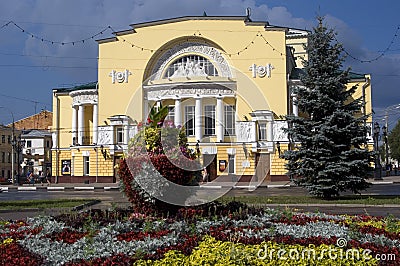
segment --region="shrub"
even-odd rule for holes
[[[172,198],[172,202],[179,202],[190,196],[184,194],[179,187],[172,189],[169,181],[177,185],[186,186],[198,185],[201,176],[200,172],[192,169],[201,169],[195,160],[196,156],[195,152],[188,148],[187,140],[184,129],[179,127],[175,127],[172,122],[165,122],[163,126],[158,123],[152,123],[146,126],[142,126],[136,136],[131,139],[125,159],[120,161],[119,172],[121,180],[121,188],[132,204],[135,212],[147,214],[154,213],[168,213],[173,214],[178,210],[179,206],[167,203],[160,200],[164,193],[168,193],[168,199]],[[174,197],[180,201],[173,201]]]

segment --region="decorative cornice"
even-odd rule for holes
[[[89,89],[87,90],[83,90],[73,91],[69,93],[70,97],[74,98],[73,99],[72,105],[74,106],[79,105],[90,104],[94,104],[98,103],[98,91],[95,89]]]
[[[151,100],[155,101],[163,99],[176,99],[176,96],[179,96],[181,98],[192,98],[198,95],[200,96],[217,97],[235,97],[235,91],[223,86],[215,87],[209,87],[205,86],[203,87],[193,86],[187,85],[189,86],[181,86],[177,87],[160,89],[154,88],[147,90],[147,100]]]

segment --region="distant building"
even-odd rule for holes
[[[51,152],[50,152],[52,145],[51,133],[50,131],[52,126],[53,112],[46,110],[42,110],[41,112],[27,117],[14,122],[15,134],[14,143],[14,148],[15,164],[14,168],[17,176],[24,176],[28,170],[32,172],[36,175],[40,175],[42,171],[51,170]],[[12,130],[13,123],[6,126]],[[20,183],[22,179],[17,181]]]
[[[12,127],[0,125],[0,181],[6,181],[7,179],[12,180],[12,170],[14,167],[14,175],[18,174],[21,170],[19,167],[18,158],[20,154],[17,150],[13,149],[12,143],[13,135],[13,131]],[[17,140],[20,136],[21,132],[20,130],[14,130],[14,135]],[[14,162],[14,166],[13,168],[12,162]],[[14,150],[14,155],[11,154]],[[12,156],[15,156],[13,161]]]
[[[295,103],[297,95],[293,93],[295,87],[302,86],[300,76],[303,71],[302,58],[308,59],[303,45],[307,43],[308,31],[271,25],[267,22],[253,21],[247,16],[224,16],[218,17],[201,16],[168,19],[130,25],[130,29],[118,32],[112,37],[99,40],[98,82],[69,88],[57,88],[53,90],[53,174],[59,182],[104,182],[117,181],[115,166],[126,151],[129,141],[138,131],[138,123],[146,121],[150,109],[154,106],[169,106],[168,119],[176,125],[185,127],[190,148],[200,150],[200,158],[212,180],[218,177],[227,180],[252,180],[258,182],[265,180],[288,180],[284,160],[278,154],[292,146],[283,128],[287,127],[286,114],[302,115]],[[358,85],[355,97],[362,97],[364,105],[362,113],[371,114],[371,86],[369,74],[352,74],[349,86]],[[371,117],[365,123],[371,124]]]
[[[47,170],[51,171],[51,156],[52,140],[52,136],[51,132],[43,130],[37,130],[33,129],[35,130],[24,131],[20,138],[26,143],[22,151],[23,155],[23,160],[21,164],[23,168],[23,172],[25,175],[28,171],[33,173],[35,175],[39,176],[43,173],[46,174]]]
[[[52,126],[53,113],[50,111],[46,110],[42,110],[41,112],[30,116],[19,120],[14,122],[15,128],[15,129],[24,130],[36,129],[39,130],[50,130]],[[11,127],[12,124],[7,125]]]

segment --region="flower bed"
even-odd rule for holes
[[[295,213],[289,210],[279,211],[272,209],[258,210],[240,208],[239,212],[220,209],[218,213],[190,209],[181,211],[175,217],[156,217],[112,212],[94,211],[55,217],[41,217],[29,218],[25,221],[0,222],[0,265],[192,265],[400,265],[400,221],[392,217],[348,216],[329,215],[321,213]]]

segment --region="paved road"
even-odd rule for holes
[[[122,207],[124,208],[129,206],[129,203],[122,193],[118,191],[102,191],[104,190],[84,191],[48,191],[43,190],[43,191],[23,191],[6,192],[0,193],[0,201],[13,200],[23,200],[46,199],[97,199],[102,202],[91,207],[95,208],[103,208]],[[27,217],[31,217],[39,215],[51,215],[64,212],[69,212],[69,210],[61,210],[47,209],[45,210],[32,210],[22,211],[0,212],[0,220],[13,220],[24,219]]]
[[[36,191],[13,191],[0,193],[0,201],[11,200],[33,199],[76,198],[88,198],[101,200],[100,204],[93,206],[93,208],[108,208],[114,206],[119,206],[124,207],[129,206],[128,201],[121,192],[114,190],[106,191],[102,190],[84,191],[64,190],[66,191],[55,191],[40,190]],[[371,207],[367,206],[363,207],[358,206],[354,207],[344,206],[297,206],[289,205],[281,207],[292,207],[300,211],[318,211],[335,214],[367,214],[379,216],[386,216],[390,214],[400,218],[400,209],[398,206],[386,207],[388,206]],[[246,189],[235,189],[228,192],[227,196],[258,196],[297,195],[308,195],[305,189],[297,187],[286,187],[272,188],[260,187],[253,191]],[[381,184],[373,186],[363,193],[369,195],[400,195],[400,184]],[[27,211],[25,212],[0,212],[0,219],[6,220],[13,219],[20,219],[41,214],[47,214],[46,211]],[[280,206],[269,205],[271,207],[276,208]],[[51,213],[54,210],[46,210]]]

